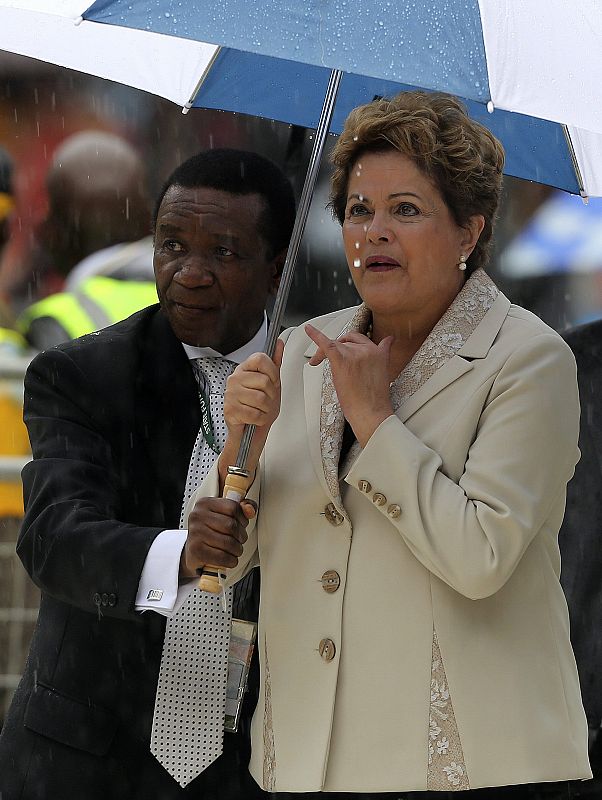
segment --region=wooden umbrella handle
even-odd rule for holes
[[[225,483],[222,496],[226,498],[239,502],[245,497],[249,484],[249,478],[243,475],[228,473]],[[204,566],[199,582],[199,587],[202,591],[206,591],[216,595],[222,590],[219,581],[219,572],[224,573],[224,568],[208,565]]]

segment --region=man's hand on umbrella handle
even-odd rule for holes
[[[206,565],[231,569],[236,567],[247,538],[246,528],[249,520],[256,515],[256,507],[254,502],[246,499],[239,503],[223,498],[203,498],[197,500],[188,518],[188,535],[182,553],[180,563],[180,575],[184,578],[196,577]]]

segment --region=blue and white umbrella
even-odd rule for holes
[[[316,128],[331,68],[343,70],[344,74],[330,130],[338,132],[349,109],[378,95],[389,95],[406,86],[448,91],[463,97],[472,116],[487,125],[502,141],[507,151],[506,173],[586,195],[602,196],[602,57],[602,4],[597,0],[419,0],[252,0],[96,0],[0,0],[0,47],[142,88],[180,103],[257,115]]]

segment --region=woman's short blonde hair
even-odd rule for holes
[[[436,186],[459,226],[464,226],[472,215],[481,214],[486,222],[478,242],[467,262],[467,274],[486,265],[501,188],[504,151],[500,142],[482,125],[472,120],[459,100],[452,95],[419,91],[406,91],[390,99],[379,99],[354,109],[347,118],[344,129],[335,146],[331,158],[335,168],[331,181],[331,207],[336,218],[343,224],[347,199],[347,189],[350,172],[354,164],[364,153],[396,150],[409,157]]]

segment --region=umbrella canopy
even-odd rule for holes
[[[107,27],[81,21],[81,14],[91,5],[89,0],[0,0],[0,49],[90,74],[134,87],[165,98],[182,106],[188,101],[198,82],[217,51],[216,46],[188,39],[177,39],[171,36],[121,27]]]
[[[602,32],[602,11],[597,0],[580,0],[578,7],[561,1],[513,3],[508,0],[446,0],[440,3],[417,3],[413,0],[367,0],[359,5],[346,0],[308,0],[295,4],[287,0],[154,0],[99,0],[92,5],[76,0],[56,0],[49,14],[49,0],[0,0],[0,47],[136,86],[180,103],[257,115],[309,127],[316,127],[331,67],[345,71],[330,130],[337,133],[350,109],[375,97],[414,87],[452,92],[465,100],[470,114],[501,138],[507,153],[506,173],[584,195],[602,195],[602,111],[596,92],[602,81],[602,61],[598,56],[598,38]],[[566,54],[578,53],[567,66]]]

